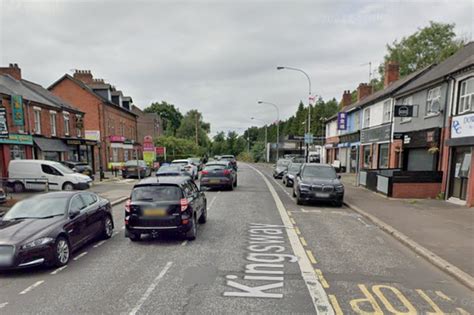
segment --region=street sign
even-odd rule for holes
[[[314,140],[313,134],[311,134],[307,133],[306,135],[305,133],[304,140],[305,144],[311,144],[315,141]]]
[[[7,120],[7,113],[5,108],[4,107],[0,107],[0,138],[8,138],[9,136]]]
[[[339,112],[337,115],[337,129],[340,130],[346,130],[347,128],[347,114],[344,112]]]
[[[395,109],[394,114],[395,117],[413,117],[413,105],[395,105]]]

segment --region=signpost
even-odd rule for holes
[[[306,133],[304,137],[304,140],[305,144],[313,144],[314,140],[313,134],[307,133]]]

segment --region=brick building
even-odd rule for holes
[[[132,112],[137,115],[137,135],[139,141],[143,141],[145,136],[150,136],[154,139],[156,139],[163,134],[162,119],[158,114],[154,113],[146,113],[136,106],[132,104]]]
[[[65,101],[56,96],[38,84],[26,80],[22,78],[21,70],[16,63],[0,69],[0,90],[1,110],[5,112],[6,124],[2,126],[2,135],[0,139],[0,168],[1,176],[6,177],[9,161],[13,159],[43,159],[60,161],[65,160],[78,160],[87,161],[87,149],[83,154],[67,145],[67,141],[72,140],[82,139],[84,132],[82,123],[84,119],[84,113]],[[94,146],[96,142],[92,142],[89,146]]]
[[[137,136],[137,115],[130,110],[131,106],[131,98],[124,96],[122,92],[118,90],[113,86],[102,79],[95,79],[90,70],[76,70],[73,76],[66,74],[50,86],[49,89],[52,93],[66,100],[87,114],[87,118],[84,122],[85,135],[85,139],[96,140],[100,143],[94,153],[96,163],[94,167],[98,169],[101,165],[104,169],[111,169],[112,167],[121,165],[125,161],[135,158],[135,151],[140,155],[140,145]]]

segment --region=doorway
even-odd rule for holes
[[[466,202],[467,196],[468,181],[471,165],[472,151],[472,147],[454,147],[453,150],[453,154],[451,166],[451,175],[450,182],[449,197],[457,198]]]

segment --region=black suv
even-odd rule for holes
[[[299,206],[304,201],[329,201],[333,203],[337,206],[343,206],[344,188],[340,180],[340,176],[337,175],[334,167],[324,164],[303,164],[299,173],[298,173],[294,182],[293,191],[293,196],[296,197],[296,201]]]
[[[140,240],[142,234],[150,234],[154,235],[169,231],[183,235],[189,240],[193,240],[196,238],[198,221],[201,224],[206,222],[207,216],[207,201],[204,193],[200,191],[191,178],[180,176],[178,177],[157,177],[145,179],[141,181],[133,187],[130,199],[126,201],[125,210],[125,236],[134,241]]]

